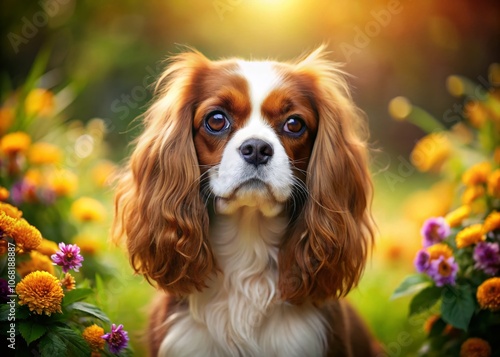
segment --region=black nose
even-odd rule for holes
[[[256,166],[267,163],[274,153],[272,145],[265,141],[260,139],[248,139],[242,143],[239,149],[241,155],[245,161]]]

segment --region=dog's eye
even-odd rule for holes
[[[231,125],[226,115],[220,111],[216,111],[211,113],[205,118],[205,126],[209,132],[216,134],[222,133],[228,129],[229,129],[230,125]]]
[[[305,131],[306,127],[304,122],[301,118],[294,116],[288,118],[283,127],[284,132],[292,136],[299,136]]]

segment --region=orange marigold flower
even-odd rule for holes
[[[476,296],[479,304],[482,309],[487,309],[493,311],[500,311],[500,277],[494,277],[486,280],[478,287]]]
[[[10,217],[18,219],[21,218],[23,213],[18,208],[7,203],[0,202],[0,210]]]
[[[467,205],[463,205],[451,212],[446,215],[445,218],[450,227],[456,227],[460,225],[465,218],[469,217],[469,216],[471,212],[471,208]]]
[[[39,88],[35,88],[30,92],[26,98],[25,103],[25,109],[28,115],[33,115],[48,116],[52,114],[54,110],[55,106],[55,102],[53,93],[47,89]]]
[[[7,215],[2,211],[0,211],[0,229],[7,235],[14,239],[17,248],[23,251],[33,250],[37,248],[41,242],[42,238],[41,234],[38,229],[31,225],[24,219],[16,219],[11,217]]]
[[[500,212],[494,211],[487,216],[483,224],[483,233],[485,233],[499,229],[500,229]]]
[[[22,278],[29,274],[35,271],[45,271],[53,275],[54,275],[54,267],[53,263],[50,258],[44,255],[37,251],[32,251],[30,254],[30,260],[24,261],[18,264],[17,269]]]
[[[485,236],[483,233],[483,228],[482,224],[474,224],[465,228],[459,232],[456,236],[456,240],[457,248],[463,248],[477,243],[485,240]]]
[[[53,313],[62,313],[61,305],[64,295],[63,291],[57,278],[48,272],[40,271],[36,271],[29,274],[25,277],[17,284],[16,291],[18,295],[20,305],[27,305],[30,311],[40,315],[45,314],[49,316]]]
[[[5,135],[0,141],[0,151],[7,155],[13,155],[19,153],[26,152],[31,144],[31,139],[29,135],[23,132],[15,132]]]
[[[460,357],[487,357],[491,356],[491,348],[488,342],[480,338],[468,338],[462,345],[460,351]]]
[[[465,206],[470,204],[480,197],[484,195],[485,191],[485,189],[481,186],[467,186],[461,198],[462,202]]]
[[[437,259],[442,256],[446,259],[447,259],[453,256],[453,253],[451,248],[447,245],[443,243],[439,243],[431,246],[427,248],[427,253],[428,251],[431,260]]]
[[[487,187],[488,189],[488,194],[496,198],[500,198],[500,169],[496,169],[498,170],[493,171],[488,177]]]
[[[9,190],[8,190],[4,187],[0,186],[0,201],[6,201],[9,197],[10,195]]]
[[[451,144],[448,139],[447,136],[442,133],[431,133],[418,141],[415,146],[411,154],[411,161],[418,170],[423,172],[432,171],[438,171],[451,154]]]
[[[82,333],[82,335],[85,340],[91,348],[94,351],[98,351],[103,349],[105,345],[105,341],[102,337],[105,333],[103,328],[95,324],[86,328]]]
[[[487,182],[488,176],[491,172],[492,168],[490,162],[482,162],[474,165],[464,172],[462,176],[462,182],[468,186],[472,186],[482,184]]]
[[[63,279],[62,279],[60,283],[62,287],[63,287],[68,291],[74,290],[76,286],[76,282],[74,277],[69,273],[65,273],[65,275]]]
[[[29,161],[33,164],[37,165],[48,164],[56,164],[61,162],[62,157],[62,153],[60,149],[56,146],[52,144],[44,142],[37,142],[32,145],[29,152],[28,157]]]
[[[98,201],[92,198],[88,197],[82,197],[74,201],[71,207],[71,213],[75,219],[83,222],[94,221],[99,221],[103,220],[106,214],[104,206]]]
[[[40,244],[37,248],[36,250],[41,253],[49,257],[57,252],[59,248],[57,244],[55,242],[42,238],[42,240]]]

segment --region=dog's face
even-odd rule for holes
[[[194,143],[202,175],[208,175],[210,194],[215,196],[217,213],[230,214],[242,206],[258,207],[268,217],[280,212],[283,206],[291,197],[294,186],[304,186],[307,168],[318,126],[318,115],[315,109],[310,84],[285,65],[272,62],[253,62],[237,61],[216,63],[202,75],[199,75],[200,81],[196,82],[197,92],[203,95],[195,109],[193,124]]]
[[[230,215],[244,207],[256,207],[269,219],[282,212],[293,214],[289,230],[279,245],[279,287],[282,299],[295,303],[343,295],[358,281],[366,260],[368,247],[373,238],[369,207],[371,184],[367,164],[366,144],[358,134],[363,121],[349,95],[348,87],[338,66],[324,58],[321,48],[297,62],[246,61],[236,60],[211,61],[199,53],[189,52],[175,57],[158,82],[156,100],[144,116],[145,131],[138,139],[127,170],[121,177],[115,203],[114,238],[126,235],[132,266],[168,292],[182,296],[204,288],[209,277],[217,271],[217,263],[212,250],[209,235],[210,218],[207,207],[208,198],[215,198],[216,213]]]

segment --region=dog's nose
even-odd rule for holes
[[[252,138],[247,140],[243,142],[239,149],[240,153],[244,160],[250,164],[257,166],[259,165],[266,164],[273,155],[274,151],[273,146],[264,140]]]

